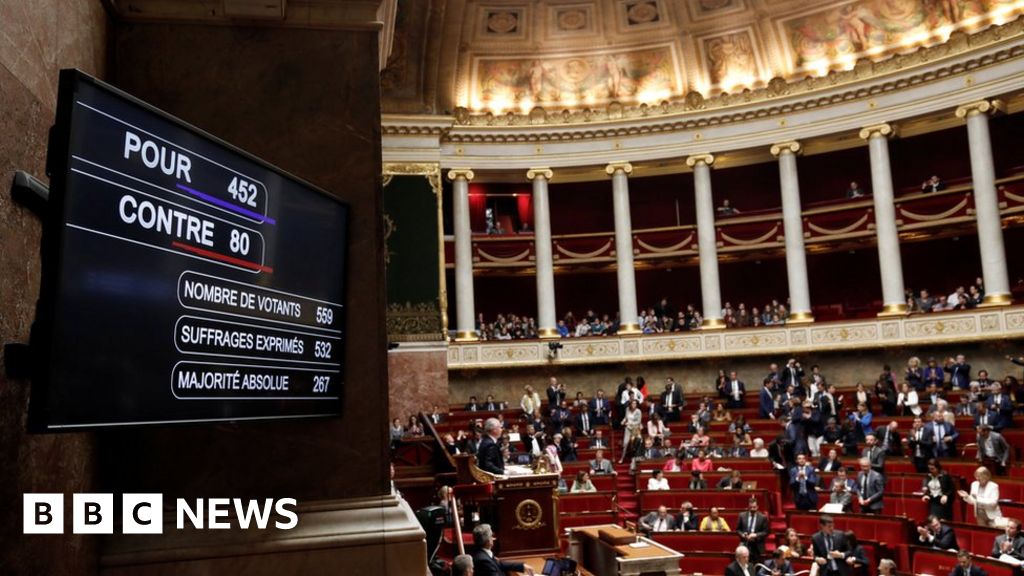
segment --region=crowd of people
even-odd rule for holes
[[[599,389],[589,398],[581,390],[572,395],[556,377],[550,378],[543,393],[526,384],[518,405],[520,414],[506,423],[504,413],[472,420],[468,430],[443,435],[448,451],[477,453],[481,468],[500,474],[506,464],[531,464],[542,458],[553,472],[562,472],[562,463],[579,459],[579,438],[587,437],[587,447],[596,449],[586,468],[579,470],[565,491],[594,492],[593,476],[616,474],[616,467],[604,454],[615,452],[634,474],[650,466],[645,460],[659,461],[646,480],[647,490],[710,489],[703,474],[716,469],[716,458],[766,458],[785,481],[797,510],[817,510],[823,501],[866,514],[885,513],[886,458],[906,456],[923,475],[920,496],[928,505],[928,517],[921,520],[917,535],[920,545],[944,549],[957,549],[955,532],[944,522],[953,518],[953,506],[958,498],[973,509],[979,525],[1006,527],[993,546],[993,555],[1024,561],[1024,538],[1018,534],[1018,521],[1002,517],[997,477],[1005,472],[1012,448],[999,431],[1013,426],[1015,414],[1024,411],[1024,393],[1014,375],[995,382],[984,369],[975,371],[962,354],[941,360],[912,357],[900,372],[885,365],[871,387],[859,382],[854,390],[841,393],[816,364],[805,370],[797,358],[769,365],[757,391],[759,421],[774,420],[778,427],[755,431],[737,409],[744,407],[749,390],[736,371],[721,369],[710,394],[687,402],[681,386],[670,376],[654,391],[642,377],[625,377],[614,392]],[[735,528],[713,507],[701,518],[689,501],[676,514],[663,507],[639,517],[638,528],[648,532],[683,530],[745,532],[735,561],[786,563],[790,556],[812,557],[821,574],[839,574],[825,567],[839,561],[862,565],[853,534],[834,531],[830,517],[821,516],[821,529],[805,546],[791,530],[772,559],[765,556],[762,543],[768,527],[753,498]],[[976,472],[968,490],[960,490],[942,466],[942,461],[959,456],[956,416],[970,418],[977,433]],[[903,431],[895,420],[878,427],[871,422],[876,414],[913,416],[910,428]],[[743,473],[735,469],[712,487],[719,490],[741,490]],[[465,410],[482,412],[507,406],[490,396],[482,404],[471,398]],[[712,422],[723,423],[729,432],[727,441],[717,443],[707,432]],[[604,424],[622,430],[621,443],[612,449]],[[689,472],[683,485],[672,486],[664,472]],[[944,397],[955,389],[961,401],[953,406]],[[429,418],[438,423],[446,416],[435,407]],[[1011,363],[1024,366],[1024,358],[1006,356]],[[490,438],[487,457],[478,455]],[[835,473],[826,483],[823,473]]]
[[[924,289],[916,292],[911,289],[906,290],[906,301],[909,313],[925,313],[958,310],[966,310],[976,308],[982,304],[985,294],[983,281],[982,277],[977,277],[974,283],[965,288],[962,284],[945,297],[932,295],[928,290]]]

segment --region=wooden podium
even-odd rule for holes
[[[480,469],[475,462],[475,457],[468,455],[459,455],[454,458],[458,480],[455,492],[463,498],[471,500],[490,511],[490,521],[494,530],[498,535],[497,546],[503,556],[556,552],[560,549],[558,537],[559,531],[557,496],[559,473],[541,473],[513,476],[497,476]]]
[[[526,476],[519,476],[495,480],[493,495],[497,510],[500,551],[503,555],[537,554],[556,552],[559,548],[558,533],[559,529],[557,504],[558,474],[551,473]]]

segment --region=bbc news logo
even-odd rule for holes
[[[175,504],[175,529],[182,530],[188,525],[196,529],[230,529],[234,525],[229,520],[233,514],[240,529],[266,529],[274,518],[273,526],[278,529],[287,530],[297,527],[298,517],[294,509],[297,503],[293,498],[253,500],[221,498],[197,499],[193,502],[179,498]],[[121,534],[162,534],[164,529],[163,495],[158,493],[123,494],[121,501]],[[72,500],[72,532],[76,534],[114,534],[114,494],[98,493],[75,493]],[[63,534],[65,529],[64,514],[64,495],[60,493],[25,493],[23,497],[23,534]]]

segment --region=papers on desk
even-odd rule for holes
[[[839,503],[826,503],[821,507],[820,512],[828,514],[840,514],[844,513],[844,506]]]
[[[1016,566],[1021,566],[1024,562],[1021,561],[1007,554],[1003,554],[998,557],[999,561],[1007,563]]]
[[[508,464],[505,467],[505,476],[516,476],[533,475],[533,469],[527,466]]]
[[[634,548],[645,548],[651,546],[647,543],[645,542],[636,542],[628,544],[629,547]]]

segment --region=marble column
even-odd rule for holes
[[[701,154],[688,157],[685,162],[693,169],[694,176],[698,242],[698,248],[703,314],[703,329],[720,329],[725,327],[722,317],[722,311],[717,253],[717,242],[715,224],[715,217],[710,176],[710,168],[714,161],[714,156],[710,154]]]
[[[859,134],[861,138],[867,140],[869,148],[876,232],[883,297],[883,309],[878,316],[894,316],[907,314],[899,239],[897,231],[893,188],[888,149],[888,138],[896,134],[891,124],[880,124],[863,128]]]
[[[635,273],[633,265],[633,250],[628,183],[628,176],[633,170],[632,165],[627,162],[613,162],[606,165],[606,172],[612,178],[617,278],[620,320],[619,334],[635,334],[641,331],[638,321],[637,301],[635,283]]]
[[[550,208],[548,194],[548,183],[554,174],[550,168],[532,168],[527,171],[526,177],[532,181],[535,242],[536,283],[538,315],[537,320],[538,332],[541,338],[558,338],[555,302],[555,293],[553,273],[553,255],[550,218]]]
[[[771,154],[778,158],[780,178],[787,271],[790,303],[790,314],[786,323],[808,323],[814,320],[811,310],[801,205],[796,156],[801,150],[800,142],[790,141],[773,145],[770,149]]]
[[[957,117],[966,119],[972,174],[973,194],[985,293],[982,306],[999,306],[1012,304],[998,198],[995,183],[995,173],[988,122],[988,116],[1002,110],[1003,104],[998,100],[984,100],[960,106],[956,111]]]
[[[455,247],[456,321],[456,341],[471,341],[479,339],[475,329],[475,310],[473,284],[472,234],[470,217],[468,184],[475,177],[471,169],[453,169],[448,172],[448,177],[453,183],[453,204]]]

